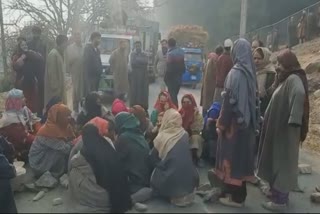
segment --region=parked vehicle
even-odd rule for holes
[[[200,81],[201,82],[203,74],[204,58],[203,50],[200,48],[181,48],[184,50],[185,54],[185,66],[186,68],[184,73],[182,77],[182,84],[185,85],[191,85],[195,89],[197,85]]]

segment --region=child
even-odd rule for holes
[[[216,122],[219,116],[221,108],[221,104],[217,102],[214,102],[209,109],[206,114],[204,118],[204,126],[202,132],[202,136],[204,140],[204,142],[203,159],[204,159],[208,161],[214,165],[215,163],[216,151],[216,147],[218,136],[217,132],[216,131]]]

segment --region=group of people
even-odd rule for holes
[[[151,120],[147,117],[147,113],[143,107],[138,105],[120,110],[115,106],[121,99],[115,101],[111,112],[101,105],[101,98],[97,92],[92,92],[86,97],[83,110],[75,121],[71,116],[71,111],[59,97],[52,98],[46,107],[45,117],[40,121],[35,122],[31,112],[26,106],[22,90],[12,89],[8,94],[6,102],[6,109],[0,121],[2,125],[11,126],[16,132],[4,132],[8,129],[1,128],[1,135],[5,137],[0,139],[3,148],[11,148],[5,150],[1,148],[1,169],[13,170],[9,163],[16,159],[29,163],[36,179],[46,174],[58,180],[61,176],[67,173],[69,178],[68,197],[68,209],[72,212],[126,212],[134,207],[137,209],[143,207],[140,203],[148,200],[152,197],[162,197],[175,205],[184,207],[192,203],[194,199],[195,190],[199,185],[199,177],[196,167],[197,161],[200,157],[201,149],[200,133],[202,125],[202,117],[193,96],[189,94],[182,97],[182,108],[178,111],[167,91],[160,92]],[[11,203],[0,205],[8,208],[4,210],[16,210],[12,194]],[[1,178],[7,181],[14,177],[9,174],[5,176],[1,172]],[[32,127],[39,122],[39,128],[32,134]],[[16,133],[19,127],[21,133]],[[12,192],[8,185],[8,191]]]
[[[239,39],[234,44],[229,55],[232,65],[226,76],[221,68],[229,65],[226,60],[222,63],[221,47],[216,48],[216,53],[210,53],[205,72],[203,82],[202,97],[204,110],[208,109],[209,103],[213,103],[207,115],[214,115],[220,101],[221,107],[220,115],[213,120],[217,135],[205,143],[213,144],[216,149],[215,156],[215,168],[208,173],[210,182],[222,188],[222,193],[219,200],[224,205],[235,207],[242,207],[247,197],[246,182],[255,183],[261,179],[269,184],[271,190],[267,193],[268,201],[262,205],[266,210],[277,211],[282,211],[287,208],[289,201],[289,192],[297,188],[299,149],[300,145],[306,138],[308,132],[309,112],[308,84],[305,71],[301,67],[296,55],[288,49],[283,50],[277,57],[278,65],[274,65],[271,61],[271,52],[268,48],[263,47],[263,43],[257,40],[253,41],[252,46],[244,39]],[[214,91],[219,89],[218,81],[220,75],[225,77],[221,100],[217,100]],[[212,85],[213,81],[217,85]]]
[[[120,42],[119,47],[110,57],[110,65],[116,79],[120,77],[124,82],[114,82],[117,94],[110,111],[101,104],[101,97],[97,91],[102,69],[100,55],[98,47],[101,39],[100,33],[93,33],[89,44],[82,50],[80,33],[73,36],[74,44],[68,46],[68,37],[61,35],[57,37],[57,47],[52,50],[47,57],[40,50],[41,45],[33,45],[40,51],[30,51],[25,39],[21,38],[13,63],[17,75],[16,88],[9,91],[5,105],[5,110],[0,121],[0,133],[3,137],[0,142],[0,170],[5,169],[6,175],[1,173],[1,186],[6,185],[6,192],[12,192],[8,181],[15,175],[11,163],[16,159],[29,163],[37,179],[46,173],[57,179],[67,172],[69,179],[68,196],[70,212],[125,212],[133,208],[141,208],[141,204],[153,197],[160,197],[179,207],[189,206],[194,200],[195,192],[200,183],[197,167],[202,159],[208,159],[215,167],[207,173],[212,184],[221,187],[220,203],[228,206],[242,207],[247,197],[247,183],[262,179],[270,184],[269,201],[263,204],[264,208],[275,211],[282,211],[288,206],[289,194],[297,185],[297,172],[300,143],[304,141],[308,132],[309,109],[308,86],[305,72],[301,68],[296,55],[287,48],[277,57],[278,67],[270,62],[271,52],[260,42],[254,41],[252,47],[246,39],[240,39],[233,43],[229,38],[225,41],[223,47],[217,47],[215,53],[210,53],[205,67],[200,104],[203,108],[201,113],[193,94],[186,94],[182,97],[179,110],[178,95],[181,83],[181,77],[185,69],[183,51],[177,46],[175,39],[161,40],[162,48],[156,57],[156,67],[162,84],[152,114],[148,117],[148,88],[144,81],[145,76],[146,59],[139,42],[135,42],[135,50],[130,56],[126,55],[124,41]],[[72,111],[66,106],[64,75],[66,67],[70,71],[75,89],[73,96],[74,112],[81,99],[85,97],[82,108],[75,119],[71,116]],[[11,193],[8,202],[0,207],[6,211],[16,210]],[[125,105],[127,92],[130,97],[130,108]],[[40,92],[42,86],[44,99],[34,95]],[[41,120],[33,114],[40,112]],[[46,104],[42,112],[41,102]],[[45,72],[41,73],[45,66]]]

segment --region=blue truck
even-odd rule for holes
[[[204,60],[204,54],[202,49],[200,48],[182,48],[184,52],[185,64],[186,69],[182,77],[182,84],[185,85],[189,85],[193,87],[191,88],[196,88],[197,84],[202,81],[203,72]]]

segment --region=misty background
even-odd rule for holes
[[[209,32],[209,47],[212,48],[220,43],[225,39],[231,36],[239,34],[241,4],[241,0],[154,0],[156,20],[160,22],[160,28],[164,38],[165,37],[171,26],[183,24],[193,25],[201,25]],[[319,2],[319,0],[248,0],[247,32],[251,31],[264,26],[272,24],[306,7]]]

